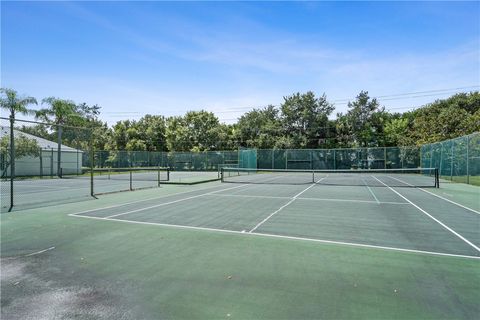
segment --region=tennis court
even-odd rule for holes
[[[31,317],[52,318],[52,311],[67,318],[88,316],[93,318],[132,319],[142,318],[221,319],[312,319],[323,318],[436,319],[440,318],[475,319],[480,311],[478,300],[480,296],[480,207],[478,187],[440,181],[440,189],[434,169],[361,171],[256,170],[224,167],[221,180],[200,184],[165,184],[132,192],[118,192],[99,195],[97,199],[15,211],[2,215],[2,296],[10,299],[2,302],[2,312],[16,320]],[[89,189],[81,184],[89,179],[46,179],[52,186],[43,196]],[[96,185],[106,187],[125,182],[118,174],[103,175]],[[24,189],[32,188],[29,197],[40,196],[40,189],[26,183]]]
[[[368,175],[344,172],[317,172],[317,179],[312,173],[304,171],[279,171],[244,170],[231,168],[228,178],[224,177],[224,183],[207,190],[201,190],[132,202],[72,213],[72,217],[114,221],[139,224],[166,226],[251,235],[299,239],[326,243],[330,242],[354,246],[369,246],[387,250],[420,251],[433,254],[479,257],[480,235],[480,215],[478,209],[469,208],[435,196],[433,192],[415,186],[436,187],[435,176],[414,174],[406,170],[374,173],[371,169]]]

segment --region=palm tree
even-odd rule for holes
[[[0,92],[2,95],[0,98],[0,108],[3,109],[8,110],[10,114],[10,177],[11,181],[10,186],[11,187],[10,194],[10,211],[13,206],[13,182],[15,175],[15,147],[14,130],[15,116],[19,113],[25,115],[35,112],[27,107],[32,104],[37,104],[36,98],[30,97],[19,97],[17,91],[12,89],[4,88],[0,88]]]
[[[81,119],[81,116],[78,111],[78,108],[73,101],[55,98],[56,97],[50,97],[42,100],[42,104],[46,104],[50,107],[38,110],[35,114],[35,119],[40,119],[53,124],[53,125],[57,130],[58,137],[57,158],[57,174],[60,178],[61,174],[61,155],[62,133],[63,126],[66,122],[70,120]]]

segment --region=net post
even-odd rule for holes
[[[316,171],[312,170],[312,183],[315,183],[315,172]]]
[[[160,169],[158,166],[157,171],[157,184],[158,182],[157,186],[160,187],[160,179],[161,181],[160,176]]]
[[[435,187],[438,188],[439,188],[439,173],[438,168],[435,168]]]
[[[132,188],[133,184],[132,181],[133,177],[132,170],[130,167],[129,172],[129,177],[130,187],[130,191],[133,191],[133,186]]]
[[[224,167],[221,167],[220,170],[220,176],[221,182],[224,182]]]

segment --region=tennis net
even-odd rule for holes
[[[169,181],[170,170],[167,168],[147,167],[143,168],[142,167],[138,168],[116,168],[94,169],[93,171],[95,179],[120,180],[131,180],[129,179],[140,181]]]
[[[258,169],[234,168],[221,168],[221,182],[261,184],[309,184],[351,186],[390,187],[439,187],[438,170],[435,168],[395,169],[344,170],[292,170]]]
[[[93,180],[120,180],[143,181],[154,181],[158,182],[165,181],[169,181],[170,177],[170,172],[169,168],[157,167],[132,167],[130,168],[106,168],[84,169],[81,175],[77,175],[73,174],[69,175],[62,175],[62,178],[72,179],[76,179],[80,178],[90,179],[92,171],[93,173]]]

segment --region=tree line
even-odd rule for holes
[[[287,149],[411,146],[440,141],[480,131],[480,92],[458,93],[446,99],[436,100],[412,111],[401,113],[388,112],[374,97],[370,97],[367,91],[360,92],[355,99],[348,103],[346,112],[334,114],[336,106],[327,99],[326,95],[316,96],[313,92],[297,93],[285,97],[279,106],[270,105],[262,108],[255,108],[243,114],[234,125],[221,123],[215,114],[206,110],[188,112],[181,116],[146,115],[138,120],[121,120],[110,126],[101,120],[101,108],[97,105],[77,104],[70,100],[49,97],[41,101],[42,108],[35,110],[30,108],[38,103],[35,98],[20,96],[15,90],[2,88],[1,107],[9,112],[11,117],[30,114],[42,123],[33,124],[16,121],[16,129],[53,141],[60,141],[65,145],[85,150],[92,146],[97,150],[120,151],[186,151],[233,150],[240,147],[264,149],[277,148]]]

